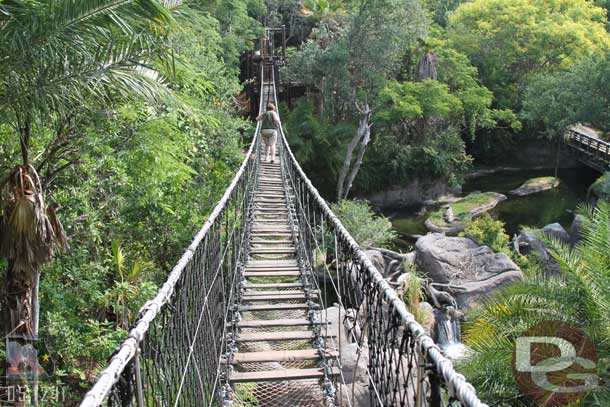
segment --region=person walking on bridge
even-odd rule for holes
[[[278,131],[281,125],[280,118],[276,111],[276,107],[271,103],[269,103],[266,108],[266,112],[260,114],[256,119],[258,121],[262,121],[261,130],[262,138],[265,145],[265,155],[264,160],[269,162],[269,157],[272,164],[274,163],[276,150],[276,144],[278,136]]]

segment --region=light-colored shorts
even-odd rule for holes
[[[264,129],[261,131],[263,142],[268,146],[272,146],[276,144],[277,140],[277,131],[273,129]]]

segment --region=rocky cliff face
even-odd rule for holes
[[[386,209],[412,207],[417,207],[422,205],[427,201],[435,201],[442,197],[447,195],[458,194],[461,192],[459,188],[452,188],[448,186],[446,179],[423,179],[417,178],[403,185],[396,185],[381,191],[363,195],[361,197],[367,199],[373,205],[382,209]]]

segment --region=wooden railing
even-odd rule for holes
[[[594,158],[602,161],[606,164],[610,164],[610,143],[600,139],[583,133],[573,128],[568,130],[565,136],[565,142],[570,146],[589,156],[590,158]]]

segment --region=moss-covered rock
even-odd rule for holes
[[[434,212],[431,215],[426,221],[426,227],[433,232],[444,233],[457,233],[465,229],[472,219],[492,209],[499,203],[507,199],[505,195],[493,192],[486,192],[484,193],[473,193],[457,201]]]
[[[510,194],[518,196],[524,196],[544,191],[555,188],[559,186],[560,182],[559,178],[553,177],[536,177],[528,180],[518,188],[510,192]]]
[[[591,193],[595,194],[596,197],[603,199],[610,200],[610,172],[606,172],[591,185],[590,190]]]

